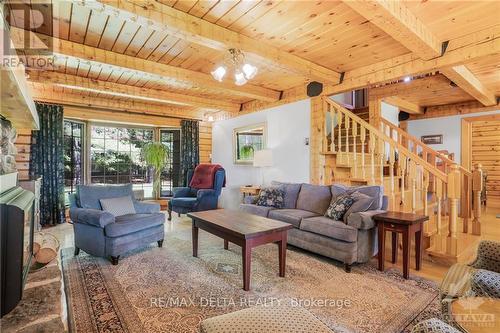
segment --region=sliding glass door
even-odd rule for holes
[[[161,143],[165,144],[169,149],[170,153],[169,160],[166,167],[162,173],[161,180],[161,197],[171,197],[173,194],[173,187],[177,187],[180,186],[180,129],[160,129],[160,134],[159,138]]]
[[[64,120],[64,172],[65,194],[65,200],[68,205],[68,194],[76,192],[76,185],[84,183],[84,160],[85,152],[84,147],[85,127],[84,123],[71,120]]]

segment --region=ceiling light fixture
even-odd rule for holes
[[[245,56],[243,52],[238,49],[233,48],[228,50],[228,52],[225,56],[224,60],[224,64],[217,67],[211,74],[216,81],[222,82],[225,76],[229,71],[233,72],[234,76],[234,81],[236,85],[241,86],[247,83],[247,82],[255,77],[258,71],[257,67],[245,62]]]

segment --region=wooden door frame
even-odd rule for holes
[[[491,114],[493,115],[488,115],[472,117],[465,117],[461,119],[461,165],[468,170],[472,170],[473,165],[472,164],[472,123],[478,121],[500,121],[500,114]]]

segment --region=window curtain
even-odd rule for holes
[[[181,151],[182,155],[181,166],[181,182],[187,187],[187,174],[188,170],[193,169],[199,164],[199,122],[192,120],[181,120]]]
[[[42,176],[42,180],[40,204],[40,221],[43,226],[53,225],[64,222],[65,216],[64,187],[64,162],[63,155],[64,151],[63,136],[63,107],[59,105],[53,105],[36,103],[40,124],[40,130],[32,131],[31,140],[31,148],[29,173],[31,177],[38,176]]]

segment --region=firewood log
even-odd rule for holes
[[[48,263],[58,256],[57,255],[59,248],[59,243],[57,239],[53,235],[47,234],[40,234],[40,238],[38,240],[38,250],[35,254],[35,258],[36,262],[44,264]],[[35,245],[34,248],[35,250]]]

